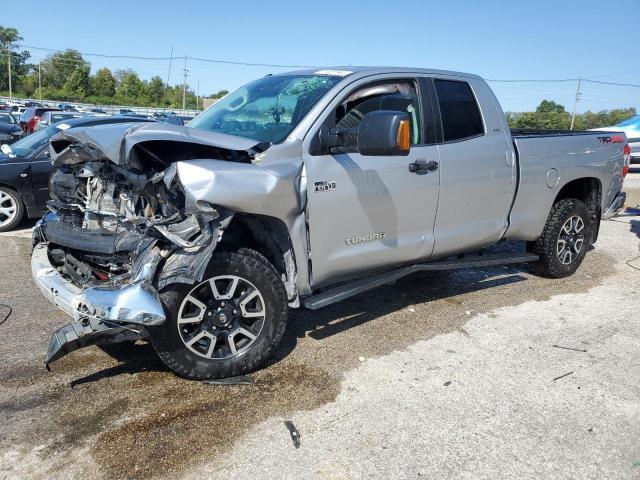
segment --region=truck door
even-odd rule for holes
[[[508,225],[508,214],[514,197],[516,185],[515,158],[509,135],[494,97],[484,82],[472,78],[465,80],[433,77],[431,87],[435,92],[441,125],[439,142],[440,170],[440,198],[434,232],[435,236],[434,257],[440,257],[492,244],[500,240]]]
[[[378,270],[402,264],[426,261],[431,255],[434,244],[433,228],[438,200],[439,187],[438,152],[433,135],[434,109],[430,96],[424,93],[415,78],[393,78],[387,80],[359,81],[346,93],[335,99],[313,127],[311,140],[305,142],[304,157],[307,180],[307,208],[312,285],[317,286],[353,276],[366,271]],[[356,128],[365,114],[377,110],[405,111],[409,113],[412,131],[410,153],[406,156],[363,156],[357,152],[357,135],[348,136],[346,145],[333,149],[315,148],[322,127]],[[433,161],[433,170],[411,173],[409,165],[413,163]]]

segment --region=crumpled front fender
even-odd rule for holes
[[[301,213],[302,209],[300,192],[298,190],[302,166],[302,162],[281,163],[267,167],[254,164],[237,163],[217,160],[199,159],[177,162],[177,171],[185,196],[188,210],[208,210],[209,205],[225,207],[233,211],[275,217],[281,219],[291,219]]]

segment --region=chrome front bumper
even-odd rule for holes
[[[45,297],[69,315],[73,317],[76,322],[86,319],[151,326],[163,323],[166,319],[164,311],[156,290],[146,282],[141,281],[122,286],[116,286],[94,287],[82,289],[65,279],[49,262],[46,243],[39,243],[34,248],[31,259],[32,275],[35,282]]]
[[[607,219],[612,217],[621,210],[624,206],[626,199],[626,193],[621,191],[616,196],[610,205],[602,215],[602,219]]]

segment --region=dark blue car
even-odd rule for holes
[[[10,145],[4,145],[0,154],[0,232],[11,230],[18,226],[24,217],[34,218],[42,215],[47,210],[46,203],[49,198],[49,177],[53,168],[49,156],[49,139],[59,131],[78,126],[88,126],[130,122],[137,123],[151,120],[118,116],[111,117],[84,117],[73,119],[55,124],[21,139]]]

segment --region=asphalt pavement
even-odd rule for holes
[[[415,275],[322,310],[293,312],[283,342],[271,364],[252,375],[252,385],[211,385],[178,379],[159,362],[147,344],[129,345],[107,355],[95,346],[72,353],[46,370],[41,366],[52,330],[67,322],[66,316],[43,299],[30,280],[28,230],[0,238],[0,317],[12,310],[0,327],[0,478],[168,478],[287,478],[351,479],[370,478],[594,478],[628,479],[640,477],[640,313],[640,216],[622,216],[602,223],[600,239],[575,276],[558,281],[532,276],[524,265]],[[640,174],[631,173],[625,184],[634,198]]]

